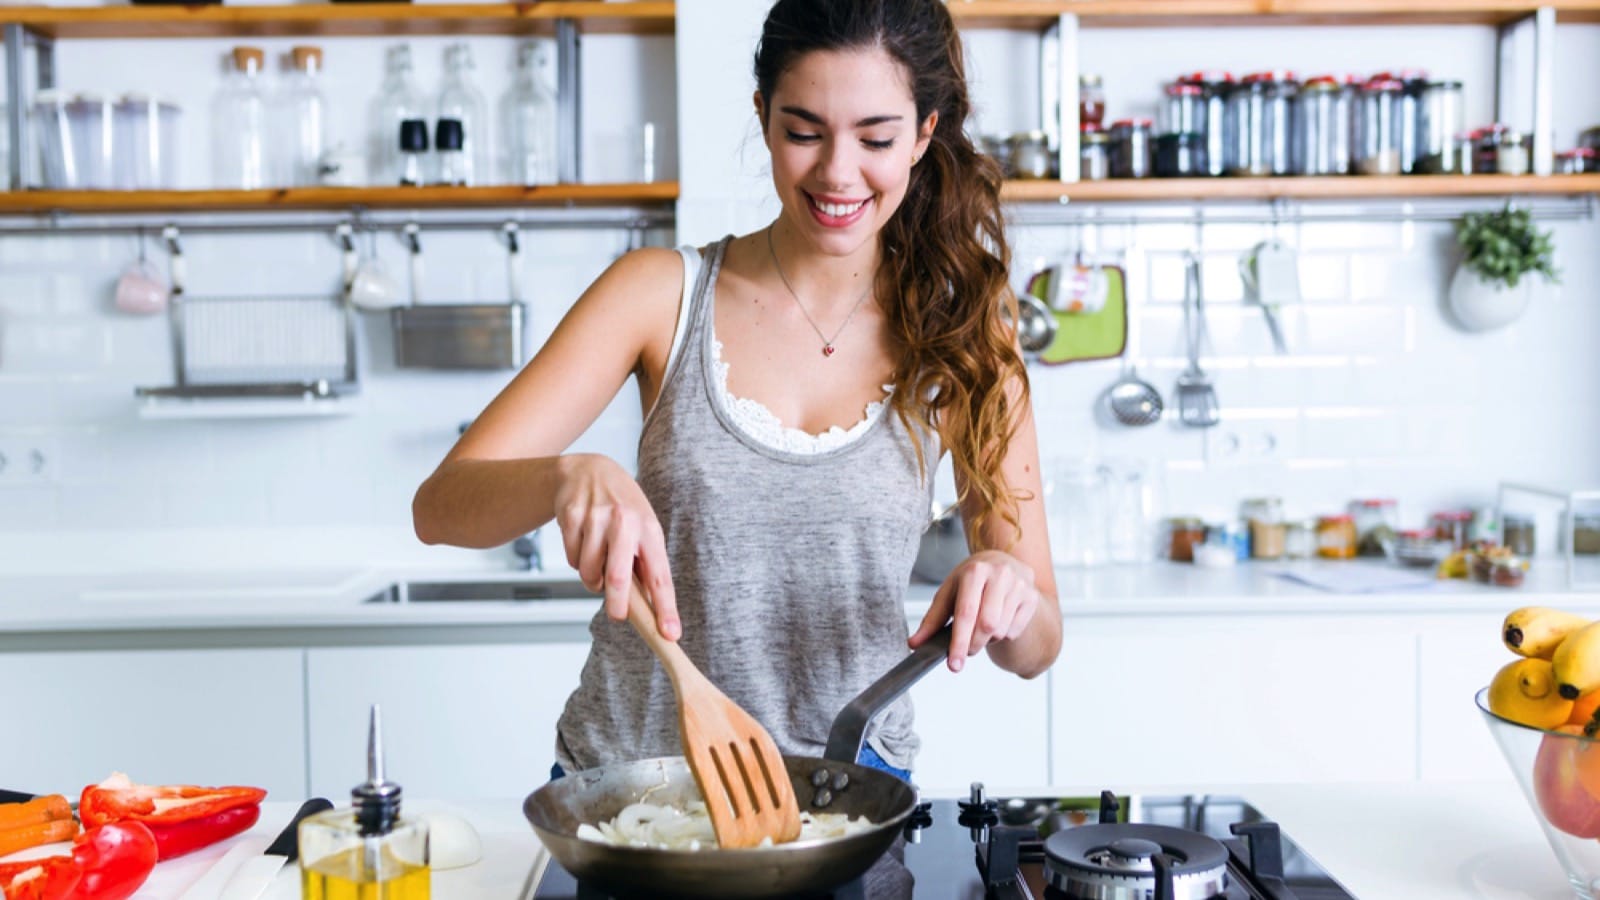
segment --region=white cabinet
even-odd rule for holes
[[[6,788],[72,795],[118,769],[142,783],[245,784],[266,788],[274,799],[297,800],[306,788],[303,653],[300,649],[198,649],[0,653],[0,685],[4,685],[6,736],[0,762]]]
[[[986,653],[970,658],[960,673],[951,673],[943,663],[910,689],[915,707],[915,726],[923,742],[912,778],[926,796],[965,796],[971,781],[982,781],[990,789],[1038,787],[1049,783],[1048,677],[1024,680],[993,665]]]
[[[1068,620],[1062,656],[1052,671],[1052,775],[1055,783],[1120,785],[1411,780],[1417,775],[1417,679],[1415,637],[1409,629],[1386,627],[1383,617],[1283,616],[1174,617],[1142,616]]]
[[[368,707],[381,703],[388,775],[414,797],[482,798],[524,795],[547,782],[554,759],[555,723],[570,693],[577,685],[588,642],[503,645],[413,646],[313,649],[307,651],[310,781],[313,794],[338,800],[365,777]]]

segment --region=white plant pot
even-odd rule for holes
[[[1486,281],[1465,265],[1460,265],[1452,278],[1448,294],[1449,307],[1453,316],[1462,327],[1472,331],[1485,331],[1505,326],[1522,315],[1530,303],[1532,294],[1532,278],[1524,275],[1516,288],[1509,288],[1500,283]]]

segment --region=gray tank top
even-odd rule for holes
[[[843,446],[811,455],[778,450],[746,434],[715,398],[712,345],[714,288],[729,239],[708,249],[698,278],[683,302],[690,304],[681,351],[675,355],[640,436],[637,479],[663,525],[683,628],[680,646],[709,679],[766,727],[785,754],[821,756],[832,721],[844,704],[906,655],[908,631],[903,602],[919,539],[929,519],[932,480],[920,474],[911,436],[892,411],[886,411],[864,432]],[[610,621],[601,611],[590,623],[592,646],[580,680],[558,723],[557,759],[568,772],[621,761],[681,754],[674,693],[664,671],[628,624]],[[873,723],[867,741],[891,765],[911,769],[918,748],[909,696],[901,697]],[[937,440],[923,437],[929,472],[938,458]]]

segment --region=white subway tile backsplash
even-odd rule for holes
[[[270,488],[264,480],[247,477],[198,477],[169,480],[162,487],[161,521],[164,526],[183,528],[209,528],[239,526],[258,526],[270,524],[267,501]],[[324,506],[306,511],[316,522],[331,511]]]
[[[1406,310],[1398,307],[1306,305],[1301,311],[1304,320],[1302,352],[1317,354],[1378,354],[1407,352],[1414,340]]]
[[[7,482],[0,484],[0,531],[38,532],[42,529],[54,529],[60,525],[58,491],[53,485],[17,484]],[[8,460],[8,466],[16,464]]]
[[[1301,252],[1298,256],[1298,272],[1302,299],[1309,303],[1330,302],[1343,302],[1350,299],[1352,259],[1359,258],[1346,253]]]
[[[162,489],[159,483],[138,479],[106,479],[98,477],[87,481],[63,480],[59,487],[60,521],[63,529],[84,530],[108,528],[153,529],[162,525],[163,509]]]
[[[15,271],[0,271],[0,318],[39,316],[45,314],[50,308],[50,277],[37,271],[19,268]]]
[[[55,385],[49,377],[34,375],[22,376],[0,376],[0,429],[6,430],[27,427],[42,427],[53,423],[56,417]]]
[[[66,320],[7,318],[0,326],[0,371],[19,373],[69,373],[93,371],[105,365],[109,356],[109,338],[105,325],[93,320]]]

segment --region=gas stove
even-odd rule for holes
[[[988,797],[981,784],[974,784],[968,799],[920,802],[892,848],[859,878],[829,894],[795,900],[1070,900],[1354,900],[1353,896],[1262,813],[1239,797],[1206,795],[1116,795],[1108,791],[1097,797]],[[531,897],[553,900],[611,900],[607,896],[581,884],[552,860]]]

